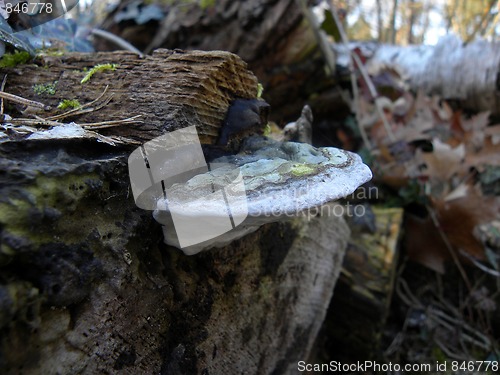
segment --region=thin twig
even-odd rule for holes
[[[77,108],[72,109],[62,114],[57,115],[49,117],[48,120],[56,120],[65,118],[70,116],[74,116],[89,112],[88,110],[85,111],[83,110],[89,107],[98,101],[104,96],[108,89],[109,85],[106,85],[106,86],[103,91],[96,99]],[[109,104],[109,99],[108,102]]]
[[[355,61],[366,83],[371,95],[374,99],[376,109],[379,116],[383,123],[385,129],[391,141],[391,142],[395,142],[396,138],[394,134],[380,105],[379,101],[377,101],[378,95],[377,91],[362,62],[357,54],[351,52],[351,54]]]
[[[0,92],[4,92],[4,90],[7,78],[7,74],[5,74],[2,81],[0,88]],[[1,105],[0,106],[0,114],[1,116],[4,112],[4,102],[3,98],[0,98]]]
[[[464,331],[469,333],[462,333],[461,336],[466,341],[474,345],[483,349],[488,350],[491,348],[491,344],[490,340],[486,336],[463,321],[463,320],[454,318],[446,314],[442,311],[438,309],[431,309],[429,316],[434,319],[438,323],[452,331],[459,327]],[[472,337],[475,336],[476,338]]]
[[[137,115],[132,117],[120,120],[113,120],[101,122],[93,123],[86,123],[78,124],[85,129],[102,129],[112,127],[119,126],[125,123],[137,122],[141,122],[143,121],[138,121],[136,120],[137,118],[143,116],[141,115]]]
[[[33,119],[29,118],[14,118],[9,120],[8,122],[14,124],[26,125],[39,126],[44,126],[48,127],[53,126],[57,126],[61,125],[61,123],[37,117],[37,118]]]
[[[472,285],[461,263],[455,250],[449,240],[447,235],[444,232],[440,226],[436,213],[433,208],[428,205],[426,205],[427,210],[436,228],[439,233],[459,272],[464,281],[466,287],[470,295],[472,291]],[[485,321],[483,313],[479,309],[477,312],[479,317],[483,322]],[[471,312],[471,307],[467,305],[466,308]]]
[[[396,291],[398,295],[409,307],[418,308],[422,309],[424,307],[418,299],[414,296],[405,280],[403,278],[399,277],[398,279],[398,283],[396,285]]]
[[[477,267],[483,271],[487,273],[496,277],[500,277],[500,272],[485,266],[478,261],[472,256],[466,252],[461,249],[459,249],[460,254],[468,259]]]
[[[0,97],[6,100],[33,107],[45,109],[43,110],[49,110],[51,106],[46,106],[45,104],[38,102],[26,99],[19,96],[1,91],[0,92]]]
[[[349,41],[346,33],[344,29],[342,24],[338,18],[338,16],[334,6],[331,2],[327,2],[328,6],[328,10],[332,16],[337,26],[343,44],[349,54],[349,66],[351,83],[353,92],[354,102],[354,110],[360,133],[363,141],[367,150],[371,151],[371,144],[369,140],[365,130],[361,123],[360,102],[360,97],[355,75],[355,69],[353,57],[354,54],[350,51],[349,46]]]
[[[101,122],[91,123],[85,123],[75,124],[80,126],[85,129],[102,129],[112,127],[119,126],[126,123],[136,122],[140,122],[140,121],[135,120],[143,115],[137,115],[132,117],[120,120],[114,120]],[[24,118],[17,118],[9,120],[9,123],[16,124],[20,124],[38,126],[44,126],[48,127],[55,126],[59,126],[63,124],[63,123],[58,122],[38,117],[34,119]]]
[[[118,46],[126,50],[130,51],[139,55],[142,59],[145,55],[139,50],[127,41],[120,37],[116,35],[101,29],[93,28],[91,31],[92,34],[102,38],[113,43]]]
[[[349,40],[341,22],[338,18],[335,6],[332,1],[327,2],[328,10],[331,14],[336,24],[343,43],[350,56],[350,64],[351,75],[354,74],[354,62],[355,62],[362,76],[366,83],[371,95],[374,99],[377,112],[391,141],[395,143],[396,139],[381,107],[377,100],[378,93],[374,85],[358,55],[352,52],[349,47]],[[358,121],[360,132],[363,138],[364,129],[360,122]]]
[[[458,360],[464,361],[468,359],[460,355],[452,352],[451,351],[448,347],[441,342],[441,340],[436,337],[435,336],[434,341],[445,354],[450,358],[457,360]]]

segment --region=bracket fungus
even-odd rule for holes
[[[225,246],[232,241],[254,231],[264,224],[297,216],[306,210],[317,207],[350,194],[359,186],[371,179],[371,171],[356,154],[335,148],[316,148],[306,143],[282,142],[255,135],[245,139],[238,153],[234,155],[226,155],[215,159],[205,167],[197,164],[195,173],[183,173],[182,179],[169,178],[162,181],[151,176],[151,183],[139,188],[135,186],[131,175],[132,186],[136,200],[143,198],[143,208],[152,209],[155,219],[163,225],[165,242],[181,249],[185,254],[192,255],[209,248]],[[186,147],[187,143],[196,143],[196,128],[192,127],[179,130],[170,134],[182,132],[181,136],[169,144],[176,144],[177,152],[169,153],[169,165],[175,165],[177,172],[189,164],[193,169],[193,153],[199,153],[195,160],[204,160],[201,149],[197,145]],[[143,157],[154,175],[164,173],[168,167],[165,163],[156,167],[149,165],[153,159],[158,160],[154,152],[161,148],[145,144],[142,153],[138,152],[129,159],[129,165],[139,165]],[[148,179],[148,175],[144,172],[143,181]],[[134,178],[141,180],[138,173]],[[190,162],[186,164],[188,154]]]

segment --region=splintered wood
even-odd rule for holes
[[[2,70],[8,77],[5,91],[41,103],[52,108],[40,115],[44,118],[64,113],[56,108],[62,100],[76,99],[81,103],[91,102],[101,95],[107,85],[111,101],[97,111],[77,115],[64,120],[80,123],[93,123],[118,121],[140,115],[141,122],[132,123],[102,131],[104,135],[128,138],[136,142],[145,142],[167,132],[196,124],[202,144],[213,144],[219,135],[219,130],[230,103],[237,98],[256,98],[258,81],[239,57],[231,53],[219,51],[205,52],[197,51],[157,50],[152,55],[142,59],[133,53],[125,52],[110,52],[93,54],[73,53],[57,57],[45,56],[37,60],[35,64],[20,66]],[[100,64],[116,64],[116,69],[98,71],[83,85],[81,81],[91,69]],[[55,94],[34,90],[34,85],[48,85],[55,85]],[[13,109],[22,110],[22,105]]]

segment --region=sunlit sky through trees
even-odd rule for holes
[[[332,0],[335,7],[346,12],[346,18],[348,33],[352,39],[361,40],[373,39],[382,42],[394,43],[403,45],[410,44],[436,44],[439,38],[449,33],[454,33],[458,35],[464,40],[468,41],[478,37],[494,40],[499,33],[498,24],[498,9],[499,5],[497,0]],[[391,40],[392,18],[395,3],[397,4],[394,20],[395,37]]]

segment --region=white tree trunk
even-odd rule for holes
[[[422,45],[405,47],[372,43],[351,43],[351,49],[357,47],[362,49],[364,55],[369,57],[368,67],[373,64],[397,65],[407,77],[410,87],[414,90],[422,89],[426,94],[436,94],[446,99],[459,100],[463,108],[479,111],[489,110],[496,115],[500,115],[500,99],[499,95],[500,79],[499,73],[500,61],[500,44],[480,40],[465,44],[456,36],[449,35],[440,39],[437,45],[433,46]],[[347,55],[341,46],[334,46],[339,54],[338,64],[342,65],[346,64]]]

